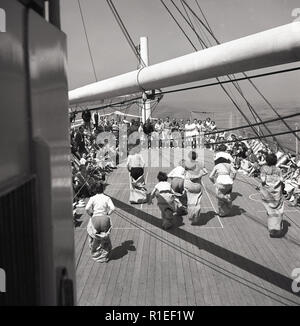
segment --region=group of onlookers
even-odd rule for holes
[[[266,163],[266,156],[273,152],[268,145],[259,140],[246,141],[240,136],[220,130],[218,131],[215,122],[208,118],[203,121],[199,120],[170,119],[168,116],[164,119],[148,119],[144,124],[139,120],[130,120],[132,121],[111,119],[107,116],[102,116],[97,112],[92,113],[88,110],[82,111],[82,119],[84,123],[77,130],[73,129],[71,133],[71,150],[73,154],[81,162],[85,161],[85,166],[89,175],[93,170],[93,178],[95,173],[102,176],[113,169],[118,161],[118,146],[124,135],[121,132],[121,128],[126,131],[126,141],[135,143],[137,139],[130,140],[130,135],[138,135],[142,147],[150,148],[167,147],[195,148],[204,147],[215,150],[226,146],[226,151],[232,156],[234,168],[248,175],[256,177],[260,176],[261,169]],[[300,164],[294,156],[279,151],[275,154],[278,160],[277,166],[282,170],[285,188],[284,193],[287,199],[291,201],[293,205],[297,205],[299,200],[299,184]],[[114,142],[100,135],[104,132],[112,134]],[[74,122],[75,118],[74,114],[70,117],[70,121]],[[76,178],[76,188],[81,184]],[[78,168],[85,169],[79,164]]]
[[[300,193],[300,163],[295,156],[278,151],[274,152],[268,145],[260,140],[245,141],[243,137],[217,129],[215,122],[208,118],[204,121],[194,120],[180,120],[167,118],[154,121],[149,119],[144,124],[138,120],[131,121],[110,119],[85,110],[82,114],[83,125],[78,128],[72,128],[70,134],[71,142],[74,200],[75,205],[84,207],[83,198],[91,198],[86,207],[87,212],[92,216],[88,225],[88,231],[93,258],[97,261],[107,261],[111,245],[109,235],[111,228],[111,223],[108,215],[115,209],[109,197],[103,195],[104,185],[106,181],[106,176],[116,168],[119,161],[119,147],[122,141],[126,141],[128,146],[128,153],[127,165],[130,175],[130,203],[151,203],[155,196],[162,216],[162,226],[166,229],[172,227],[174,215],[184,215],[188,213],[192,224],[196,225],[201,223],[201,211],[202,185],[201,180],[208,172],[199,162],[195,149],[205,147],[215,151],[214,162],[214,167],[209,176],[210,180],[215,184],[218,203],[218,213],[220,217],[230,214],[232,206],[232,192],[236,171],[258,178],[260,182],[259,191],[268,216],[268,226],[271,238],[282,235],[284,202],[288,199],[294,207],[299,205]],[[144,163],[140,152],[142,148],[160,148],[169,147],[191,148],[187,159],[183,160],[168,174],[161,172],[157,176],[158,182],[150,194],[147,193],[144,175]],[[69,121],[74,122],[75,118],[73,114]],[[109,134],[113,136],[110,140]]]
[[[208,146],[216,141],[218,137],[216,123],[209,118],[204,120],[178,119],[166,117],[165,119],[149,119],[144,123],[139,120],[141,119],[131,119],[131,121],[124,119],[111,119],[107,116],[101,115],[97,112],[92,113],[86,109],[81,115],[83,124],[83,128],[96,135],[97,135],[103,132],[113,133],[118,143],[121,132],[121,126],[126,126],[126,130],[127,136],[135,132],[137,132],[140,136],[141,141],[149,148],[174,147],[189,147],[196,148],[205,142]],[[75,122],[76,115],[73,111],[70,116],[70,121],[71,123]],[[203,136],[205,132],[207,136]],[[214,133],[210,135],[206,133]]]
[[[104,139],[103,142],[97,143],[95,134],[91,133],[82,126],[81,125],[77,131],[73,130],[70,135],[71,140],[72,166],[72,179],[74,195],[74,206],[85,206],[82,200],[83,198],[87,198],[93,195],[93,186],[98,183],[104,184],[106,180],[106,176],[115,169],[117,168],[118,158],[117,148],[110,144],[109,139]]]
[[[285,199],[291,201],[290,206],[295,206],[299,205],[300,193],[300,159],[293,155],[278,150],[276,151],[272,150],[268,144],[265,144],[258,140],[244,141],[242,137],[238,137],[234,134],[219,139],[219,141],[229,142],[226,145],[222,144],[218,146],[218,150],[222,152],[227,152],[232,158],[233,166],[242,173],[252,177],[261,177],[263,169],[262,168],[267,165],[267,159],[268,155],[273,155],[273,159],[276,159],[275,167],[281,171],[282,177],[282,188]]]

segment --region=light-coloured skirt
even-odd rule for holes
[[[98,233],[97,232],[93,226],[93,225],[90,219],[87,227],[87,231],[89,238],[89,245],[91,253],[92,259],[97,262],[101,263],[106,262],[109,260],[109,254],[112,248],[112,246],[110,238],[110,229],[108,232],[104,232]]]
[[[200,183],[196,183],[191,181],[187,179],[184,184],[185,188],[187,191],[188,210],[189,218],[192,222],[196,224],[199,223],[200,219],[201,205],[202,191],[202,187]]]
[[[269,231],[273,230],[277,230],[278,231],[282,230],[282,225],[284,209],[284,197],[280,188],[275,188],[277,189],[272,188],[262,187],[260,190],[262,201],[267,213],[268,217],[268,227]]]

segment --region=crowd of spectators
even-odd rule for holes
[[[127,140],[131,134],[137,132],[142,143],[149,148],[175,147],[198,148],[205,147],[216,151],[216,156],[228,155],[237,170],[252,177],[258,177],[262,166],[266,163],[266,155],[272,152],[271,148],[260,140],[244,141],[242,137],[217,129],[216,123],[209,118],[203,121],[199,120],[170,119],[170,118],[152,120],[148,119],[144,124],[138,119],[132,121],[111,119],[107,116],[102,116],[97,112],[93,113],[85,109],[81,115],[82,125],[77,128],[71,128],[71,143],[74,197],[74,205],[84,205],[80,199],[92,196],[93,184],[100,182],[105,183],[107,175],[117,168],[119,157],[119,152],[118,148],[122,138],[120,131],[125,124]],[[284,192],[287,200],[291,201],[291,205],[299,205],[300,190],[300,162],[292,155],[277,151],[276,155],[278,160],[277,166],[283,170],[285,188]],[[73,113],[70,117],[70,123],[74,123],[77,115]],[[114,142],[109,140],[108,134],[113,135]],[[105,132],[105,136],[101,137],[102,133]]]
[[[294,155],[278,150],[274,151],[268,144],[258,140],[245,141],[242,137],[239,137],[234,134],[230,134],[219,138],[218,142],[225,142],[217,146],[216,147],[216,156],[222,158],[227,155],[236,169],[240,172],[251,177],[259,177],[261,172],[262,167],[266,165],[266,158],[268,154],[275,154],[277,159],[276,167],[280,168],[283,176],[283,192],[286,200],[290,201],[291,206],[300,206],[300,159]]]

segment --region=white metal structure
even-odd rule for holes
[[[149,65],[149,55],[148,38],[146,37],[141,37],[140,40],[140,50],[141,62],[141,66],[145,65],[147,68]],[[145,100],[143,104],[142,115],[142,121],[144,124],[147,120],[147,119],[151,117],[151,104],[149,100]]]
[[[157,64],[101,81],[73,90],[69,92],[69,105],[86,104],[99,100],[108,99],[154,89],[162,88],[202,80],[223,76],[231,74],[295,62],[300,60],[300,22],[293,22],[293,23],[248,36],[200,51]]]

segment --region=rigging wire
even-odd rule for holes
[[[134,54],[138,60],[139,63],[142,64],[143,67],[147,66],[141,57],[141,56],[128,31],[116,8],[112,0],[106,0],[106,1],[112,12],[120,28],[128,43]]]
[[[188,21],[177,5],[176,6],[175,2],[172,0],[171,1],[173,5],[183,18],[194,32],[197,36],[199,40],[200,37],[202,43],[204,44],[205,48],[207,48],[209,47],[201,38],[197,32],[194,28]],[[256,113],[254,109],[248,101],[244,95],[241,91],[240,87],[237,87],[237,85],[233,83],[233,85],[237,90],[245,101],[247,105],[249,110],[253,117],[255,121],[257,121],[255,116],[255,112]],[[185,3],[185,1],[183,0],[181,0],[181,3]],[[210,41],[208,41],[209,45],[212,45]],[[226,76],[230,79],[232,78],[228,75]],[[225,89],[225,93],[227,93]],[[258,116],[257,113],[256,116]],[[271,133],[271,131],[268,132]]]
[[[252,116],[257,123],[258,119],[260,121],[262,121],[257,113],[253,107],[247,99],[243,93],[240,86],[236,83],[232,83],[233,85],[244,100]],[[179,11],[183,18],[187,21],[183,14],[182,13],[173,1],[174,0],[171,0],[176,9]],[[265,128],[269,133],[269,134],[273,133],[265,126],[264,126]],[[193,28],[194,27],[190,26],[194,31],[194,33],[198,34],[197,33]],[[233,78],[229,75],[226,76],[230,79],[232,79]],[[187,3],[183,0],[180,0],[185,4]],[[275,139],[274,137],[274,141],[278,143],[280,143]],[[209,40],[209,45],[212,46],[212,44]],[[200,19],[197,15],[198,20],[200,20]],[[209,46],[205,45],[207,49],[207,47]],[[189,8],[190,10],[190,7]],[[203,22],[202,23],[203,25]]]
[[[195,28],[187,11],[184,5],[182,0],[181,0],[181,4],[184,10],[187,17],[188,17],[189,23],[192,29],[197,37],[198,40],[203,50],[205,48],[205,44],[196,32]]]
[[[91,61],[93,71],[96,83],[98,80],[97,75],[95,67],[95,64],[93,58],[90,44],[89,40],[86,26],[83,13],[82,10],[81,3],[80,5],[80,0],[77,0],[79,8],[82,21],[85,35],[87,41],[88,49]]]
[[[231,101],[235,107],[240,113],[249,125],[251,124],[250,120],[248,118],[240,108],[236,102],[230,95],[223,85],[222,85],[220,80],[217,76],[217,81],[220,82],[220,85],[223,90]],[[190,39],[188,39],[191,45],[194,49],[196,51],[198,51],[196,47]],[[176,7],[181,15],[182,15],[182,13],[173,0],[171,0],[171,1],[175,7]],[[177,21],[177,26],[181,26],[180,25],[174,15],[172,15],[173,20]],[[258,136],[256,137],[260,137],[256,129],[253,128],[253,132]],[[163,0],[160,0],[160,1],[164,6],[166,9],[166,6]],[[183,14],[184,19],[186,20],[186,19]],[[188,20],[187,23],[189,24]],[[170,10],[167,11],[170,12]],[[181,28],[180,28],[181,30],[183,29]]]
[[[191,90],[208,87],[212,86],[216,86],[220,84],[225,84],[232,83],[232,81],[245,81],[245,80],[258,78],[267,77],[273,75],[291,72],[295,71],[300,70],[300,67],[297,67],[288,69],[280,70],[279,70],[272,72],[260,74],[244,77],[237,78],[233,80],[229,80],[211,83],[209,83],[201,85],[188,87],[184,88],[180,88],[173,90],[162,91],[160,94],[164,95],[165,94],[175,93],[178,92]]]
[[[239,84],[233,81],[232,86],[235,88],[245,101],[250,112],[253,118],[256,122],[261,121],[262,121],[257,113],[252,106],[248,101],[245,96]],[[199,28],[199,25],[200,25],[199,31],[201,34],[202,35],[204,35],[209,45],[212,46],[212,44],[209,39],[204,30],[203,34],[202,31],[202,29],[200,24],[199,23],[199,21],[193,16],[196,25],[197,24]],[[207,23],[210,30],[212,31],[211,27],[210,27],[206,18],[197,0],[196,0],[197,4],[198,7],[204,19]],[[228,77],[231,81],[232,80],[236,78],[234,74],[232,75],[228,75]],[[235,98],[235,96],[233,94],[233,92],[230,92],[233,97]],[[271,133],[271,131],[268,132]]]
[[[199,4],[198,0],[195,0],[197,6],[205,21],[206,25],[211,33],[212,32],[213,32],[211,27],[202,9]]]
[[[190,38],[181,26],[173,14],[164,2],[163,0],[160,0],[161,3],[165,8],[169,14],[173,19],[176,24],[182,32],[186,38],[193,47],[196,51],[196,49],[193,44],[192,40]]]
[[[239,93],[244,100],[252,116],[256,122],[258,121],[262,121],[262,120],[258,114],[242,92],[241,87],[235,83],[232,83],[233,85]],[[186,18],[180,10],[176,5],[173,0],[171,0],[172,3],[177,10],[184,19],[195,33],[198,35],[194,28],[189,23]],[[274,137],[273,139],[276,144],[277,142],[278,147],[283,148],[280,142]],[[268,134],[272,134],[272,132],[269,128],[264,125],[264,128],[270,133]],[[204,25],[204,24],[197,15],[193,12],[192,12],[197,18],[197,19],[201,21],[202,25]],[[220,44],[214,35],[213,35],[215,40]],[[185,0],[181,0],[182,2],[186,4]],[[230,75],[227,75],[228,78],[231,79]],[[227,93],[225,89],[221,86],[225,92],[226,93]],[[189,10],[191,11],[192,10],[188,5]],[[262,136],[263,135],[265,133],[261,132]],[[210,41],[209,43],[211,45],[212,45]],[[230,97],[231,101],[233,100]],[[239,112],[242,114],[240,110]],[[208,30],[208,28],[205,29]],[[257,135],[259,135],[258,132]]]
[[[242,129],[249,128],[249,125],[245,125],[243,126],[235,127],[223,130],[208,132],[204,134],[206,135],[211,135],[216,134],[233,131]],[[253,127],[261,125],[264,123],[267,124],[275,122],[280,121],[280,118],[275,118],[273,119],[267,120],[263,122],[259,122],[255,123],[252,124]],[[299,116],[300,116],[300,112],[296,113],[281,117],[284,119],[288,119],[293,118]]]
[[[94,108],[87,109],[87,111],[91,111],[92,113],[92,111],[101,110],[103,109],[104,110],[107,108],[113,107],[118,105],[122,105],[130,102],[134,102],[141,99],[143,97],[141,96],[137,96],[139,97],[135,97],[131,99],[121,101],[116,103],[112,103],[102,106]],[[83,111],[78,111],[78,113],[79,113]]]
[[[197,19],[198,19],[202,26],[206,29],[216,42],[217,44],[221,44],[211,29],[212,28],[208,28],[198,16],[186,2],[185,0],[181,0],[186,4],[187,7],[196,18]],[[249,81],[252,86],[256,91],[263,99],[266,103],[276,115],[280,118],[280,116],[281,116],[270,102],[263,94],[258,88],[252,81]],[[289,130],[292,130],[290,126],[287,124],[285,120],[282,120],[282,121]],[[299,141],[300,139],[296,133],[294,133],[294,135]],[[247,77],[247,75],[244,71],[242,74],[246,77]],[[205,16],[202,10],[201,11],[204,16]]]
[[[209,87],[214,86],[216,86],[220,84],[225,84],[232,83],[232,81],[232,80],[227,80],[225,81],[216,82],[212,83],[209,83],[201,85],[182,88],[180,88],[172,90],[160,91],[161,92],[155,94],[156,96],[158,95],[162,95],[175,93],[179,92],[192,90]],[[244,81],[250,79],[254,79],[259,78],[266,77],[278,74],[287,73],[300,70],[300,67],[296,67],[294,68],[279,70],[267,73],[260,74],[244,77],[237,78],[233,80],[233,81]],[[121,106],[132,101],[136,101],[142,99],[142,95],[131,99],[125,100],[115,103],[111,103],[104,106],[99,107],[90,109],[87,110],[89,111],[93,111],[103,109],[110,107],[119,105]],[[83,107],[82,109],[77,111],[77,108],[74,108],[77,114],[81,113],[83,111]],[[284,120],[286,118],[283,116],[280,117],[282,118],[278,118],[278,121],[282,119]],[[72,112],[72,107],[71,110]]]

